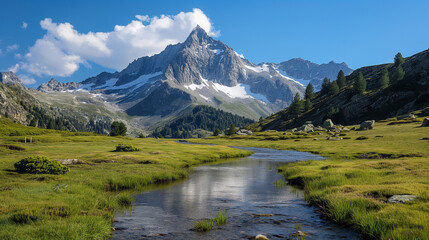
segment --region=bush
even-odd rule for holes
[[[38,220],[39,219],[39,215],[35,212],[33,211],[28,211],[26,212],[13,213],[15,214],[11,215],[10,220],[16,224],[25,224],[34,222]]]
[[[64,174],[69,171],[69,168],[56,161],[51,161],[48,157],[42,156],[29,156],[15,163],[14,165],[17,171],[17,172],[21,173],[42,174]]]
[[[126,152],[141,151],[141,149],[130,144],[120,144],[116,146],[116,150],[114,151],[119,152]]]

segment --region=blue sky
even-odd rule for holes
[[[158,52],[167,44],[183,40],[190,31],[192,25],[196,23],[203,24],[211,34],[233,48],[254,63],[267,62],[279,62],[299,57],[318,63],[325,63],[330,61],[345,62],[353,68],[390,62],[398,51],[406,57],[429,48],[429,1],[420,0],[412,1],[384,1],[370,0],[350,1],[346,0],[318,1],[295,0],[291,1],[180,1],[114,1],[110,0],[98,1],[36,1],[2,0],[2,11],[0,25],[0,70],[4,71],[15,68],[18,75],[30,86],[35,87],[53,77],[61,81],[80,81],[104,71],[120,70],[127,63],[138,57]],[[98,33],[92,36],[89,32]],[[123,27],[115,29],[116,25]]]

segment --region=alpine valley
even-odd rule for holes
[[[334,80],[341,69],[347,76],[353,71],[344,63],[317,64],[299,58],[279,63],[265,63],[255,64],[249,61],[221,41],[212,38],[198,25],[183,43],[168,46],[158,54],[137,59],[132,62],[122,71],[112,73],[104,72],[80,82],[63,83],[53,79],[39,86],[37,90],[25,88],[18,78],[11,72],[3,73],[2,82],[8,85],[18,85],[21,91],[35,99],[26,104],[34,104],[47,109],[46,113],[54,120],[62,117],[63,121],[70,122],[68,130],[84,130],[102,133],[110,131],[109,124],[96,125],[99,121],[106,122],[117,120],[126,122],[130,135],[137,135],[144,131],[149,132],[189,113],[198,105],[206,105],[221,110],[221,114],[232,113],[248,119],[255,120],[279,111],[290,105],[296,93],[303,96],[306,85],[311,82],[316,89],[320,89],[322,80],[326,77]],[[20,101],[8,108],[9,116],[19,116],[18,122],[29,125],[34,118],[34,113],[17,106],[22,105]],[[72,126],[78,123],[80,127]],[[33,126],[38,125],[33,121]],[[210,131],[214,129],[203,129]]]

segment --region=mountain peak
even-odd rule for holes
[[[17,85],[22,87],[25,88],[25,87],[21,80],[11,71],[7,72],[0,72],[0,82],[7,85]]]
[[[189,35],[185,42],[186,43],[198,42],[202,42],[205,40],[210,38],[205,30],[198,25],[192,30],[192,31]]]

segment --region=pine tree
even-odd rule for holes
[[[364,93],[366,89],[366,85],[367,85],[362,73],[360,71],[358,75],[358,76],[355,80],[354,85],[354,89],[356,93],[362,94]]]
[[[405,62],[404,58],[403,58],[401,53],[399,51],[395,56],[394,60],[394,64],[395,66],[399,66]]]
[[[328,93],[329,92],[330,82],[330,81],[326,76],[323,81],[321,89],[321,93],[324,95]]]
[[[236,126],[232,123],[230,126],[229,130],[228,131],[227,135],[231,136],[235,134],[237,131]]]
[[[306,88],[305,93],[305,99],[312,99],[314,96],[314,88],[312,84],[310,83],[309,83]]]
[[[312,104],[310,99],[306,99],[304,103],[304,109],[305,111],[309,111],[312,107]]]
[[[341,69],[338,73],[337,78],[337,82],[339,89],[341,89],[346,86],[346,80],[344,74],[344,73]]]
[[[216,128],[213,133],[213,136],[219,136],[221,134],[221,130],[218,128]]]
[[[295,116],[299,115],[303,110],[303,106],[304,108],[302,101],[301,101],[299,93],[296,93],[296,94],[292,103],[289,107],[290,111],[291,114]]]
[[[337,81],[333,81],[329,88],[329,94],[331,95],[335,95],[339,93],[339,85],[338,87]]]
[[[388,87],[389,83],[389,77],[387,68],[386,67],[383,71],[382,75],[379,81],[379,89],[383,89]]]
[[[114,121],[111,125],[111,131],[110,136],[125,136],[127,131],[127,129],[124,123],[123,122]]]
[[[395,71],[392,76],[392,82],[393,84],[398,82],[402,80],[404,77],[405,73],[402,67],[402,65],[399,65],[395,70]]]

